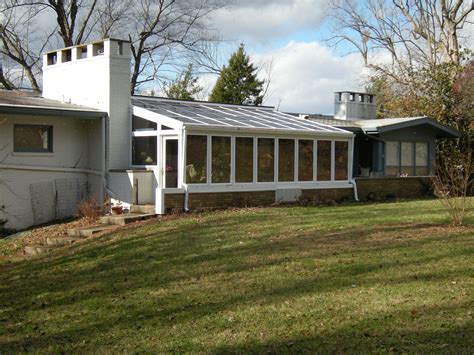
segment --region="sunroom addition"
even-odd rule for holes
[[[222,193],[245,191],[268,191],[337,188],[352,188],[350,182],[352,162],[352,133],[330,126],[305,120],[277,111],[272,107],[255,107],[183,101],[135,96],[132,100],[133,109],[132,126],[132,168],[152,170],[156,177],[155,198],[158,213],[163,213],[166,207],[166,194],[183,194],[184,208],[188,208],[189,194]]]

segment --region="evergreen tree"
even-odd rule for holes
[[[228,65],[224,66],[216,83],[209,97],[209,102],[214,102],[234,104],[261,105],[263,100],[263,89],[264,81],[257,80],[257,69],[250,61],[249,56],[245,54],[244,47],[242,43],[238,50],[231,55]]]
[[[189,64],[186,70],[179,75],[178,78],[166,84],[165,83],[164,91],[165,95],[169,98],[177,99],[182,100],[195,101],[194,95],[202,91],[202,87],[197,84],[198,78],[193,76],[193,68],[192,64]]]

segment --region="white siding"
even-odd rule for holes
[[[35,224],[49,221],[76,213],[76,204],[83,198],[85,193],[95,194],[100,199],[103,193],[102,168],[101,163],[103,159],[101,152],[101,120],[84,120],[76,118],[45,117],[41,116],[23,116],[11,115],[0,121],[0,220],[7,219],[4,228],[19,229],[26,228]],[[14,153],[13,148],[13,130],[14,124],[37,124],[53,126],[53,153]]]

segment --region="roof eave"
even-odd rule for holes
[[[7,114],[22,115],[51,116],[72,117],[88,119],[94,119],[103,117],[107,115],[107,113],[101,111],[83,110],[67,109],[63,108],[41,107],[31,106],[9,105],[0,105],[0,113]]]
[[[208,131],[220,131],[239,132],[260,133],[264,134],[271,133],[281,135],[286,135],[315,136],[315,135],[331,137],[339,137],[350,138],[354,136],[353,132],[345,131],[328,131],[306,130],[295,130],[281,129],[267,128],[245,127],[228,126],[210,125],[200,125],[188,124],[184,123],[184,127],[189,130]]]
[[[379,133],[383,133],[410,127],[422,125],[428,125],[433,128],[434,128],[437,133],[437,138],[458,138],[462,136],[461,132],[455,129],[435,121],[427,117],[426,117],[415,120],[407,121],[385,126],[376,127],[376,129]]]

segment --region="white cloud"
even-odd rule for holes
[[[290,35],[298,31],[310,28],[315,28],[321,21],[326,13],[327,6],[327,2],[322,0],[306,1],[308,0],[279,0],[275,1],[261,0],[244,0],[242,1],[234,0],[232,4],[217,11],[213,16],[212,22],[221,33],[223,38],[254,43],[265,44],[266,41],[275,39],[275,37],[282,37]]]
[[[346,90],[363,91],[363,80],[367,72],[358,54],[354,54],[343,57],[339,57],[329,49],[316,42],[307,43],[303,42],[291,42],[284,47],[263,54],[255,55],[250,54],[251,60],[259,66],[272,62],[271,81],[267,98],[264,104],[278,107],[283,111],[306,113],[316,113],[333,114],[333,92]],[[206,95],[211,91],[217,79],[215,75],[200,76],[199,83],[204,89],[204,94],[200,99],[206,99]],[[263,78],[266,73],[261,73]]]
[[[301,42],[291,42],[284,47],[261,55],[251,56],[256,63],[273,62],[269,95],[265,103],[267,105],[279,106],[279,110],[306,113],[318,113],[333,114],[333,92],[345,90],[363,90],[363,78],[367,72],[360,57],[356,54],[340,57],[333,53],[327,48],[316,42],[307,43]]]

